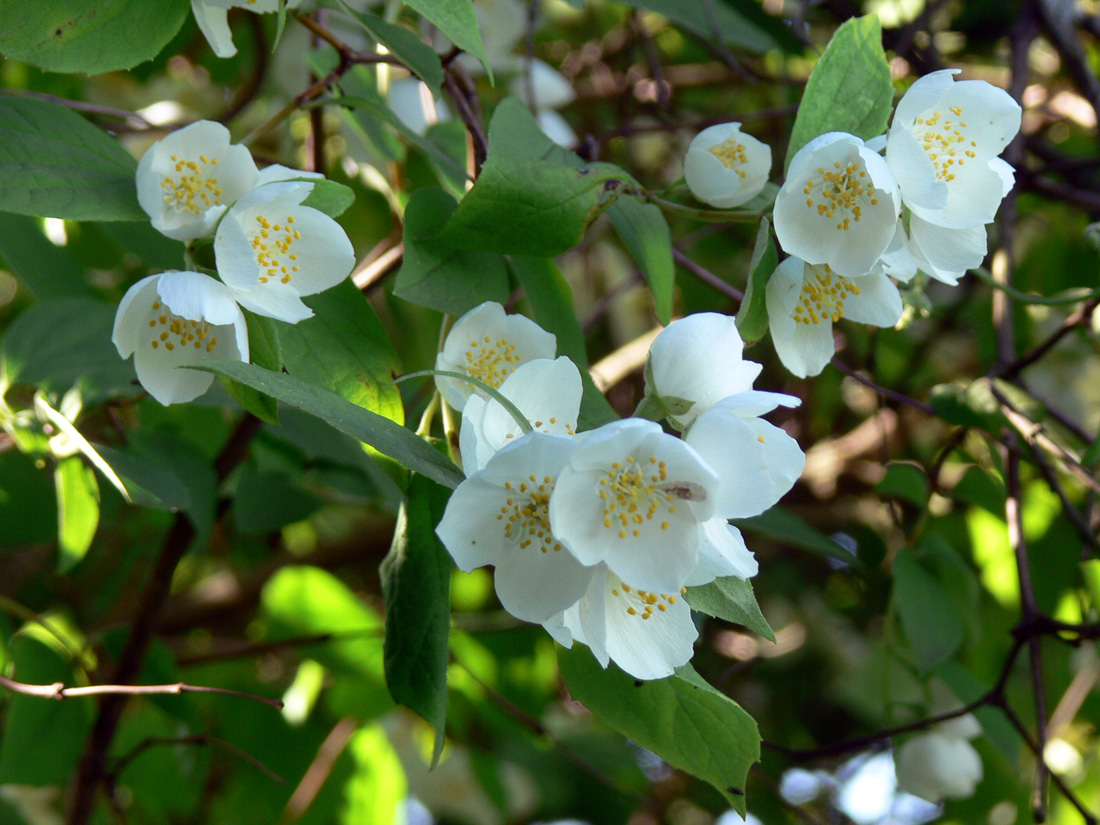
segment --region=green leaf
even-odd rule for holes
[[[518,161],[525,160],[544,160],[579,169],[586,165],[585,161],[571,151],[553,142],[542,130],[533,114],[524,102],[516,97],[508,97],[499,103],[493,114],[488,135],[488,157]]]
[[[617,233],[640,267],[653,296],[655,313],[659,322],[664,325],[670,324],[673,306],[675,278],[670,230],[661,209],[653,204],[644,203],[633,197],[620,197],[613,202],[607,212]]]
[[[753,343],[761,339],[768,330],[768,321],[765,297],[767,283],[778,264],[778,254],[770,230],[769,218],[763,217],[756,237],[744,299],[736,317],[737,326],[743,340],[747,343]]]
[[[738,528],[744,531],[762,535],[779,542],[786,543],[813,553],[854,565],[860,565],[859,559],[835,541],[791,512],[779,506],[773,506],[763,514],[745,519],[736,519],[731,522]]]
[[[723,577],[705,585],[687,588],[686,599],[693,609],[724,620],[741,625],[757,633],[770,641],[775,642],[774,632],[762,614],[754,594],[750,581],[736,577]]]
[[[509,295],[508,275],[503,259],[497,254],[455,249],[453,245],[431,238],[441,230],[458,207],[454,199],[441,188],[429,187],[414,191],[405,210],[404,258],[394,284],[394,295],[409,302],[458,316],[487,299],[503,303]]]
[[[374,15],[354,10],[344,3],[345,10],[355,19],[363,25],[376,41],[383,45],[429,87],[433,97],[440,97],[444,76],[442,63],[436,51],[410,31],[402,26],[390,23]]]
[[[741,707],[706,683],[687,665],[670,678],[646,682],[634,679],[613,665],[603,671],[588,649],[576,643],[570,651],[559,647],[558,657],[562,675],[573,698],[586,706],[598,719],[674,766],[714,785],[740,814],[745,814],[745,784],[749,767],[759,759],[760,738],[755,721]]]
[[[610,182],[629,179],[629,175],[613,165],[599,163],[578,169],[551,161],[513,159],[490,156],[478,179],[436,240],[457,249],[551,257],[571,249],[581,241],[588,225],[609,203],[604,186]]]
[[[336,822],[340,825],[395,825],[406,822],[407,781],[402,764],[383,726],[378,724],[359,730],[349,739],[345,751],[353,763],[352,774],[343,787],[344,804]]]
[[[54,477],[58,511],[58,545],[60,557],[58,571],[65,574],[83,559],[93,540],[99,521],[99,490],[94,471],[84,463],[80,457],[73,455],[59,461],[55,469]]]
[[[320,506],[321,501],[309,491],[295,484],[291,476],[282,472],[259,472],[249,466],[242,470],[237,485],[232,507],[234,526],[244,534],[267,535],[285,526],[305,519]]]
[[[652,10],[662,15],[703,39],[738,46],[748,51],[759,54],[781,47],[791,50],[798,47],[798,43],[781,22],[771,18],[752,3],[737,3],[719,0],[699,0],[687,3],[676,0],[624,0],[627,4],[636,8]]]
[[[583,333],[577,320],[571,288],[555,264],[548,259],[525,256],[511,256],[509,260],[518,280],[522,286],[531,305],[535,322],[557,337],[557,354],[568,356],[578,367],[581,373],[583,393],[578,423],[578,431],[590,430],[619,418],[606,398],[596,386],[587,370],[588,362]]]
[[[890,68],[881,44],[881,25],[877,15],[871,14],[850,19],[838,28],[810,76],[793,126],[785,162],[787,166],[800,148],[820,135],[835,131],[848,132],[866,140],[884,133],[892,107],[893,93]]]
[[[136,161],[118,142],[65,107],[31,98],[0,96],[0,144],[5,148],[0,160],[0,209],[26,215],[55,217],[73,220],[148,220],[137,203],[135,182]],[[23,4],[22,0],[15,0],[28,8],[39,8],[41,3]]]
[[[278,371],[282,369],[283,364],[276,323],[273,319],[256,315],[248,310],[242,309],[246,318],[249,342],[250,362],[267,370]],[[240,404],[242,408],[268,423],[278,424],[278,407],[275,400],[251,388],[227,379],[222,379],[230,396]]]
[[[0,549],[19,548],[24,550],[26,545],[51,542],[55,539],[57,530],[56,499],[47,476],[36,465],[36,458],[15,449],[0,454]]]
[[[94,710],[94,703],[86,700],[55,702],[24,695],[12,695],[5,708],[3,732],[0,738],[0,784],[30,785],[37,787],[65,785],[70,779],[79,759]],[[9,652],[14,663],[13,679],[29,684],[51,684],[58,681],[71,685],[75,682],[73,668],[52,649],[31,636],[19,635],[13,639]]]
[[[392,546],[380,569],[386,608],[386,631],[384,649],[386,681],[394,700],[418,713],[436,729],[431,765],[437,764],[443,748],[447,698],[447,670],[449,661],[450,581],[453,564],[449,554],[436,537],[434,529],[441,519],[450,492],[422,476],[414,474],[410,481],[408,497],[400,512]]]
[[[204,363],[199,369],[230,377],[326,421],[342,432],[372,446],[410,469],[421,473],[450,488],[456,487],[465,478],[460,470],[447,458],[411,431],[389,419],[358,406],[321,387],[301,381],[289,375],[269,371],[253,365],[227,359],[216,359]]]
[[[181,270],[185,268],[183,253],[185,246],[180,242],[166,237],[155,230],[147,220],[129,221],[96,222],[91,224],[122,250],[134,254],[143,262],[153,269],[168,270]]]
[[[307,637],[331,634],[336,637],[324,643],[298,648],[302,655],[314,659],[324,666],[342,673],[371,677],[381,681],[383,677],[381,640],[382,624],[378,616],[359,599],[344,583],[327,571],[311,566],[288,566],[278,571],[265,585],[261,594],[261,604],[264,616],[273,624],[273,636],[277,638]]]
[[[162,460],[131,447],[117,449],[97,444],[95,450],[122,482],[130,498],[135,504],[167,510],[187,510],[191,505],[191,495],[185,482],[169,467],[165,467]]]
[[[1018,764],[1021,742],[1018,733],[1000,709],[987,705],[974,710],[974,714],[982,725],[983,733],[1006,760],[1008,764],[1014,766]],[[979,678],[955,661],[949,661],[936,668],[936,673],[948,686],[961,702],[968,703],[975,701],[987,694],[991,686]]]
[[[136,392],[132,361],[122,361],[111,340],[116,307],[89,298],[60,298],[35,304],[27,309],[9,326],[0,343],[0,371],[11,384],[18,383],[35,386],[60,395],[81,381],[85,405],[109,395]]]
[[[902,548],[894,559],[894,593],[902,626],[915,652],[919,669],[924,674],[951,658],[965,639],[963,623],[951,598],[937,580],[918,562],[909,548]]]
[[[53,72],[96,74],[132,67],[156,56],[179,31],[190,10],[187,0],[99,0],[0,0],[0,52],[10,58]]]
[[[960,480],[951,491],[951,497],[968,504],[983,508],[999,518],[1004,518],[1005,510],[1006,490],[1002,481],[980,467],[972,465],[966,469]]]
[[[417,11],[421,16],[432,23],[459,48],[474,55],[484,66],[491,83],[493,79],[493,71],[490,65],[481,39],[478,22],[472,0],[404,0],[405,4]]]
[[[885,477],[875,486],[875,490],[882,495],[907,501],[919,507],[923,507],[927,503],[930,493],[930,487],[928,479],[923,470],[917,465],[904,462],[895,462],[887,465]]]
[[[0,257],[22,285],[38,300],[76,296],[90,296],[93,292],[86,279],[85,271],[68,250],[54,245],[45,235],[39,221],[32,217],[7,213],[0,215]]]
[[[399,390],[391,383],[401,368],[396,353],[371,305],[349,279],[330,289],[302,300],[315,311],[315,316],[295,324],[278,323],[278,338],[282,359],[289,374],[302,381],[324,387],[351,402],[401,424],[405,418]]]
[[[302,201],[302,205],[316,209],[333,218],[338,217],[354,203],[355,197],[353,190],[348,186],[334,181],[305,178],[304,181],[312,184],[312,188],[306,198]]]

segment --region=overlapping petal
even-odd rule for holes
[[[695,197],[715,207],[725,209],[742,205],[760,193],[768,179],[772,161],[771,148],[755,138],[741,132],[741,124],[736,122],[707,127],[693,139],[685,156],[684,171],[686,181]]]

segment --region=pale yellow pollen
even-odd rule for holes
[[[171,155],[175,176],[170,173],[163,178],[160,185],[163,191],[162,200],[165,206],[174,211],[191,213],[196,216],[200,216],[213,207],[222,205],[222,191],[218,186],[218,179],[209,175],[206,167],[217,165],[219,159],[200,154],[198,162],[181,158],[177,155]]]
[[[834,273],[826,264],[823,268],[814,268],[808,269],[793,317],[796,322],[808,324],[817,324],[824,320],[838,321],[844,317],[844,303],[850,294],[860,295],[860,287],[851,279]],[[762,443],[765,438],[758,436]]]
[[[604,528],[615,532],[619,539],[640,538],[647,522],[658,524],[663,531],[669,529],[669,521],[657,519],[659,515],[675,513],[676,506],[673,502],[679,499],[692,499],[698,495],[697,485],[669,482],[666,464],[653,456],[641,459],[631,455],[620,462],[612,462],[605,475],[598,480],[597,493],[602,503],[602,520]]]
[[[915,136],[933,164],[938,180],[948,183],[955,179],[959,167],[964,166],[967,158],[974,159],[978,154],[971,149],[965,149],[960,152],[959,145],[969,142],[970,147],[977,147],[977,142],[972,139],[968,141],[965,131],[968,127],[968,122],[963,120],[952,120],[951,115],[960,119],[964,110],[961,106],[950,106],[947,114],[936,110],[929,116],[917,118],[916,125],[925,128],[913,131]]]
[[[818,167],[817,172],[820,180],[810,178],[802,191],[807,195],[806,207],[816,208],[817,216],[837,220],[835,226],[838,231],[849,231],[853,222],[858,223],[862,218],[862,205],[869,199],[872,206],[877,205],[878,200],[871,195],[875,191],[872,184],[865,180],[866,172],[858,163],[850,162],[843,166],[837,161],[833,165],[838,171],[828,171],[823,167]]]
[[[174,351],[177,346],[183,347],[193,343],[196,348],[200,348],[206,339],[212,326],[208,322],[189,320],[173,314],[161,314],[149,320],[148,324],[151,331],[150,345],[152,349],[158,349],[162,343],[167,351]],[[206,348],[206,352],[211,352],[218,339],[213,337]],[[152,304],[153,311],[161,310],[162,304],[158,301]]]
[[[504,338],[494,340],[486,334],[480,342],[476,340],[471,341],[465,353],[466,370],[469,375],[495,388],[499,388],[504,381],[522,362],[522,357],[513,343]]]
[[[299,232],[288,227],[293,221],[291,216],[286,217],[286,226],[278,223],[273,225],[264,215],[256,216],[257,227],[250,236],[250,241],[259,270],[258,281],[262,284],[275,280],[286,285],[292,281],[294,272],[298,272],[300,268],[296,266],[286,267],[278,256],[283,254],[296,261],[298,255],[290,253],[291,246],[300,236]]]
[[[525,481],[519,484],[519,491],[525,495],[521,497],[509,496],[497,516],[497,520],[507,520],[504,526],[505,537],[517,543],[520,549],[526,549],[534,543],[542,553],[561,550],[563,546],[553,538],[550,529],[548,513],[549,498],[553,491],[553,477],[547,474],[537,488],[530,488]],[[515,489],[512,482],[505,482],[505,488],[509,490]],[[537,482],[536,476],[530,475],[529,480]]]
[[[654,593],[641,590],[633,590],[627,585],[621,582],[621,590],[613,587],[611,591],[612,596],[622,599],[627,615],[638,616],[644,620],[654,615],[654,609],[660,612],[667,612],[668,606],[676,604],[676,597],[668,594]]]
[[[744,145],[737,141],[733,137],[729,137],[720,144],[711,147],[707,150],[717,157],[726,168],[736,172],[739,177],[744,178],[748,175],[742,167],[747,164],[748,160]]]

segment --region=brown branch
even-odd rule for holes
[[[474,107],[473,95],[463,90],[456,79],[454,73],[458,68],[458,63],[447,67],[444,77],[444,87],[454,104],[459,117],[465,125],[473,144],[474,156],[474,178],[478,176],[488,154],[488,139],[481,121]]]
[[[908,396],[900,392],[881,386],[842,362],[834,356],[830,362],[835,368],[844,374],[878,393],[884,398],[897,404],[911,407],[929,415],[935,415],[935,411],[931,405]]]
[[[744,300],[744,293],[726,282],[718,276],[693,261],[677,248],[673,247],[673,257],[676,262],[691,274],[714,289],[740,303]]]
[[[154,685],[135,685],[113,684],[67,687],[61,682],[46,684],[25,684],[0,675],[0,685],[13,693],[45,699],[58,701],[82,697],[108,695],[178,695],[184,693],[208,693],[235,696],[252,700],[280,709],[284,706],[282,701],[230,689],[192,685],[181,683]]]

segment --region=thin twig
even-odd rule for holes
[[[144,740],[118,760],[111,774],[111,783],[116,783],[127,767],[144,752],[155,746],[172,746],[181,745],[212,746],[225,751],[244,761],[282,785],[286,785],[286,780],[263,763],[242,749],[230,743],[207,734],[196,734],[196,735],[176,737],[152,737]]]
[[[726,282],[718,276],[698,264],[678,249],[673,246],[673,257],[676,262],[690,273],[714,289],[740,303],[744,300],[744,293]]]
[[[0,685],[13,693],[45,699],[58,701],[82,697],[109,695],[178,695],[184,693],[208,693],[235,696],[252,700],[280,709],[284,706],[282,701],[230,689],[192,685],[181,683],[154,685],[134,685],[112,684],[75,687],[66,687],[62,681],[49,684],[25,684],[0,675]]]

